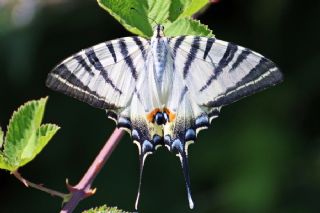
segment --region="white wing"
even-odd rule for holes
[[[212,38],[192,36],[182,36],[169,39],[172,58],[174,59],[173,66],[174,76],[172,93],[166,106],[175,113],[175,121],[165,125],[164,130],[164,141],[169,149],[176,152],[181,161],[186,183],[190,209],[194,206],[191,196],[190,182],[188,164],[188,145],[194,142],[199,131],[208,127],[212,119],[218,117],[221,107],[226,105],[278,83],[282,80],[282,75],[274,63],[257,53],[245,48],[226,42]]]
[[[58,65],[49,74],[45,84],[50,88],[85,102],[93,106],[107,110],[108,116],[117,122],[118,127],[125,129],[130,133],[132,132],[133,140],[139,144],[145,141],[145,145],[139,145],[139,149],[145,153],[149,151],[147,143],[162,137],[162,129],[155,126],[147,120],[146,115],[153,109],[160,107],[159,102],[153,98],[157,91],[156,90],[153,76],[151,76],[154,66],[151,53],[149,54],[150,41],[140,37],[127,37],[102,43],[87,49],[81,51],[68,58]]]
[[[68,58],[56,67],[48,76],[46,84],[51,89],[56,90],[92,105],[92,106],[104,109],[117,111],[125,108],[131,99],[136,87],[136,83],[140,75],[140,63],[143,67],[143,52],[148,48],[149,42],[143,38],[137,37],[128,37],[126,38],[118,39],[102,43],[87,49],[83,50]]]
[[[105,42],[79,52],[68,58],[58,65],[49,73],[46,84],[50,88],[85,102],[93,106],[107,110],[109,117],[117,122],[118,126],[131,131],[131,116],[139,117],[139,111],[142,115],[143,108],[140,102],[145,103],[147,98],[148,94],[144,94],[140,95],[142,87],[146,77],[146,57],[149,46],[149,41],[140,37],[128,37]]]
[[[188,36],[171,39],[172,48],[176,50],[176,59],[177,69],[183,74],[183,79],[189,87],[192,87],[191,91],[196,95],[195,99],[200,106],[215,107],[220,107],[229,104],[249,95],[253,94],[266,88],[276,84],[282,81],[282,74],[273,62],[259,54],[246,48],[230,43],[212,38]],[[180,39],[180,45],[174,47]]]
[[[197,131],[207,127],[212,119],[218,116],[221,107],[274,85],[282,81],[282,74],[273,62],[259,54],[246,48],[212,38],[192,36],[181,36],[170,39],[170,45],[174,62],[175,73],[174,84],[171,98],[168,103],[168,107],[174,111],[177,115],[177,119],[174,127],[168,128],[167,134],[171,136],[171,141],[179,137],[182,141],[195,139]],[[195,133],[189,138],[183,138],[189,129]]]
[[[87,103],[95,107],[107,110],[108,117],[116,121],[118,127],[127,130],[132,136],[133,141],[138,145],[140,157],[141,176],[145,157],[154,151],[156,146],[162,143],[163,132],[162,127],[155,125],[149,121],[146,115],[153,109],[160,107],[160,102],[156,99],[154,94],[157,94],[153,73],[154,65],[152,55],[149,50],[150,45],[150,41],[140,37],[129,37],[105,42],[79,52],[68,58],[58,65],[49,74],[45,84],[50,88],[70,96]]]

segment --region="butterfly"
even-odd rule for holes
[[[137,210],[139,200],[143,167],[147,156],[153,153],[158,147],[165,146],[170,151],[175,153],[180,159],[185,180],[189,206],[192,210],[194,206],[191,194],[188,160],[188,146],[195,141],[200,130],[208,128],[212,120],[218,117],[222,107],[231,103],[281,82],[283,77],[277,66],[272,61],[253,51],[235,44],[212,38],[196,36],[165,37],[163,25],[156,25],[151,39],[139,37],[127,37],[104,42],[76,53],[55,67],[48,75],[46,85],[50,88],[106,111],[108,116],[116,122],[117,127],[126,130],[131,136],[133,141],[138,147],[140,162],[140,175],[138,192],[135,206]]]

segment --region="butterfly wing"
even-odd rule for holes
[[[152,109],[159,107],[159,101],[154,99],[155,90],[153,76],[149,76],[153,67],[153,62],[149,51],[150,41],[140,37],[128,37],[102,43],[81,51],[68,58],[58,65],[49,74],[45,84],[50,88],[70,96],[87,103],[95,107],[107,110],[108,116],[117,122],[118,127],[125,129],[131,134],[135,143],[137,143],[141,154],[144,155],[148,152],[154,150],[156,143],[162,135],[162,130],[148,122],[146,115]]]
[[[196,102],[201,106],[212,107],[219,107],[227,105],[269,87],[277,84],[282,81],[282,74],[274,63],[260,54],[246,48],[230,43],[212,38],[188,36],[171,39],[174,44],[178,39],[183,39],[176,51],[178,55],[185,59],[185,61],[180,68],[183,75],[183,79],[193,87],[193,91],[197,94]]]
[[[134,93],[139,75],[139,67],[133,66],[134,60],[141,60],[143,50],[148,47],[148,41],[138,37],[129,37],[105,42],[83,50],[66,59],[52,70],[49,74],[46,83],[49,88],[63,93],[85,102],[95,107],[118,112],[127,106]]]
[[[162,141],[163,131],[161,126],[158,126],[149,121],[146,115],[153,109],[160,107],[160,102],[156,97],[157,93],[153,73],[154,65],[152,56],[149,51],[150,41],[140,37],[128,37],[102,43],[81,51],[66,59],[52,70],[49,74],[46,83],[47,87],[73,97],[92,106],[106,110],[109,118],[113,119],[117,124],[117,126],[129,132],[132,136],[133,141],[138,145],[140,160],[140,177],[139,188],[136,205],[137,207],[140,191],[141,179],[144,162],[147,155],[151,154]]]
[[[175,37],[170,39],[170,45],[172,56],[174,59],[174,82],[172,94],[168,102],[168,108],[172,110],[176,115],[176,121],[168,124],[164,129],[164,134],[165,142],[171,149],[176,151],[182,165],[184,171],[188,194],[190,207],[194,207],[190,193],[190,183],[188,171],[187,150],[190,143],[194,142],[199,131],[208,127],[212,119],[218,117],[221,107],[274,85],[282,81],[282,74],[273,62],[259,54],[246,48],[239,46],[213,38],[190,36]]]
[[[173,132],[167,131],[172,139],[179,138],[180,131],[186,127],[192,127],[195,133],[208,126],[211,120],[217,117],[221,107],[234,102],[240,99],[277,84],[282,81],[282,74],[273,62],[259,54],[246,48],[212,38],[189,36],[170,38],[170,45],[174,62],[174,82],[172,95],[168,102],[168,107],[177,113],[177,119],[175,123],[176,128],[170,128]],[[179,117],[182,119],[190,118],[180,122]],[[185,128],[185,133],[189,129]]]

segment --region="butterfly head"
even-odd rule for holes
[[[153,36],[153,37],[158,38],[163,37],[164,35],[164,26],[159,24],[158,24],[154,27]]]

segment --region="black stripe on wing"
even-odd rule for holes
[[[129,68],[132,75],[135,80],[139,79],[138,78],[138,74],[136,69],[133,63],[133,61],[130,55],[128,55],[128,49],[126,43],[124,39],[119,39],[119,43],[120,51],[123,56],[126,63]]]
[[[210,51],[214,42],[215,42],[215,39],[213,38],[208,38],[207,41],[206,46],[203,57],[204,60],[207,58],[208,54]]]
[[[184,40],[185,40],[186,36],[182,36],[178,37],[175,41],[173,48],[173,55],[175,58],[176,54],[176,53],[178,49]],[[171,40],[170,38],[169,43]]]
[[[233,43],[228,43],[227,49],[226,50],[223,56],[220,60],[217,66],[213,71],[213,72],[210,77],[207,81],[205,85],[200,89],[200,93],[201,92],[208,88],[214,80],[216,80],[218,76],[222,73],[224,68],[228,66],[229,64],[233,59],[236,52],[238,48],[237,45],[231,44]]]
[[[208,102],[206,106],[214,107],[218,107],[230,104],[240,99],[253,94],[257,92],[261,91],[271,86],[273,86],[283,81],[283,75],[273,62],[265,58],[261,58],[259,62],[255,67],[251,69],[249,73],[238,82],[237,82],[235,86],[226,89],[225,93],[215,98],[215,100]]]
[[[241,63],[247,59],[247,56],[251,54],[251,51],[247,49],[243,49],[239,55],[238,56],[235,62],[231,65],[231,70],[229,71],[232,71],[236,69]]]
[[[141,37],[136,36],[131,38],[133,38],[133,40],[139,48],[142,54],[144,60],[146,61],[146,57],[147,57],[145,50],[145,47],[142,42],[140,38]]]
[[[105,109],[118,109],[119,107],[111,103],[106,102],[104,98],[100,96],[94,91],[89,88],[70,71],[65,64],[61,64],[50,73],[49,74],[46,81],[46,86],[53,90],[58,91],[75,98],[79,100],[87,103],[94,107]]]
[[[90,76],[94,76],[94,73],[91,68],[87,63],[83,57],[79,54],[72,57],[79,63],[77,64],[80,64],[82,68],[86,70],[90,75]]]
[[[89,60],[92,66],[93,65],[95,69],[99,71],[101,76],[104,78],[105,82],[111,86],[115,91],[120,93],[121,96],[122,92],[116,85],[115,85],[113,81],[109,78],[107,70],[104,67],[96,55],[95,51],[91,48],[87,48],[89,49],[86,49],[85,54]]]
[[[200,37],[194,37],[191,46],[190,51],[186,60],[184,64],[183,73],[183,78],[185,79],[187,77],[191,67],[191,65],[195,59],[198,51],[199,51],[200,45]]]
[[[113,58],[115,64],[117,62],[117,58],[115,52],[112,42],[107,42],[106,45]]]

